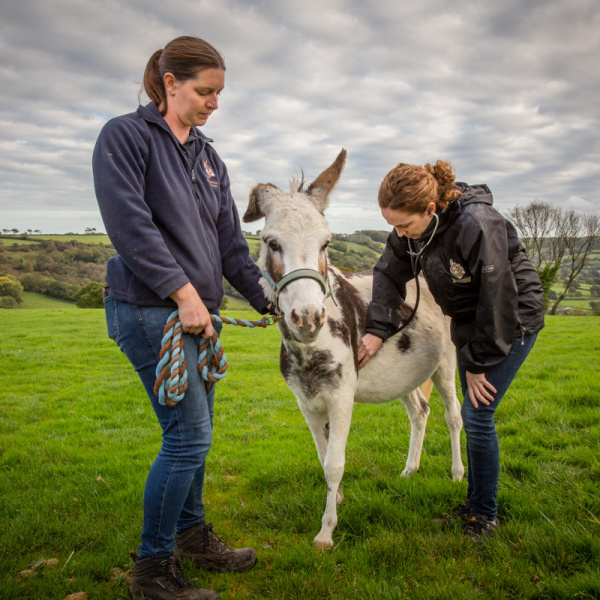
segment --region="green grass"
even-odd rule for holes
[[[33,292],[23,292],[23,303],[19,304],[18,309],[70,309],[77,308],[75,302],[55,298]]]
[[[26,239],[20,239],[20,237],[14,237],[8,236],[4,237],[0,237],[0,245],[11,245],[15,243],[22,244],[34,244],[40,240],[73,241],[73,240],[88,244],[98,244],[102,243],[106,244],[110,244],[110,240],[106,234],[46,234],[41,234],[39,235],[31,235]]]
[[[563,300],[559,306],[563,308],[568,307],[585,309],[591,311],[590,302],[597,301],[600,299],[596,297],[587,296],[589,297],[568,297]]]
[[[222,599],[308,599],[600,598],[600,371],[600,319],[551,317],[527,363],[500,406],[497,419],[502,455],[499,495],[501,528],[495,538],[477,545],[456,531],[441,531],[429,521],[463,500],[467,484],[451,482],[449,440],[439,400],[434,393],[420,472],[407,479],[400,478],[408,449],[409,425],[402,405],[356,406],[348,444],[344,493],[332,551],[314,551],[311,540],[318,531],[325,498],[325,482],[308,428],[278,370],[278,332],[224,326],[223,342],[230,364],[226,379],[218,385],[215,412],[215,439],[208,462],[205,492],[207,513],[219,533],[232,545],[249,544],[258,550],[259,564],[243,575],[206,573],[190,567],[187,573],[205,587],[217,590]],[[4,390],[0,416],[0,598],[57,600],[83,590],[89,599],[127,599],[127,583],[109,580],[113,568],[129,568],[128,552],[138,546],[144,478],[160,444],[159,429],[137,377],[115,345],[106,336],[102,310],[60,310],[0,311],[0,372]],[[19,572],[44,558],[58,558],[59,566],[39,569],[33,577],[19,578]]]
[[[250,304],[246,300],[228,296],[226,298],[226,308],[221,310],[224,314],[233,311],[249,311],[254,312],[254,310]]]
[[[11,246],[14,244],[25,245],[29,245],[38,244],[36,242],[30,239],[25,240],[16,238],[4,237],[0,237],[0,246]]]
[[[110,240],[107,234],[55,234],[46,235],[42,234],[40,235],[36,235],[30,236],[30,239],[64,241],[77,241],[88,244],[99,244],[101,243],[109,245]]]

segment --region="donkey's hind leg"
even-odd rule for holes
[[[405,468],[400,476],[406,477],[419,469],[420,459],[428,416],[430,409],[428,402],[418,388],[406,396],[401,399],[407,411],[411,424],[411,433],[409,450]]]
[[[429,379],[422,384],[421,383],[420,389],[426,401],[429,401],[433,388],[433,380]]]

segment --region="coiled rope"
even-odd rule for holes
[[[156,370],[157,378],[154,387],[154,392],[158,397],[160,404],[164,405],[173,406],[183,398],[188,386],[188,377],[184,353],[183,332],[178,310],[174,310],[169,316],[164,328],[158,364]],[[225,377],[227,368],[227,360],[216,329],[211,338],[204,338],[200,336],[195,336],[199,351],[198,364],[198,369],[208,391],[211,385],[216,383]],[[251,328],[258,327],[266,328],[277,321],[279,317],[265,316],[259,321],[251,321],[211,315],[211,322],[222,323]]]

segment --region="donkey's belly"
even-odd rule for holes
[[[434,353],[428,356],[418,352],[409,352],[402,354],[398,352],[396,342],[385,343],[379,351],[359,373],[358,383],[355,401],[363,403],[379,403],[388,402],[405,396],[414,390],[430,377],[437,368],[440,358]]]
[[[384,381],[379,377],[363,376],[359,377],[359,382],[355,397],[355,402],[364,403],[383,403],[388,402],[402,398],[421,385],[425,379],[417,378],[404,379],[398,376],[398,374],[388,373]]]

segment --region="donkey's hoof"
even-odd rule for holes
[[[417,471],[417,469],[413,469],[405,468],[402,472],[400,476],[404,478],[406,478]]]
[[[339,485],[336,496],[336,503],[337,505],[341,505],[343,503],[344,499],[344,495],[342,490],[341,485]]]
[[[315,549],[324,550],[330,549],[334,544],[332,539],[327,540],[323,540],[316,538],[314,540],[314,545]]]

